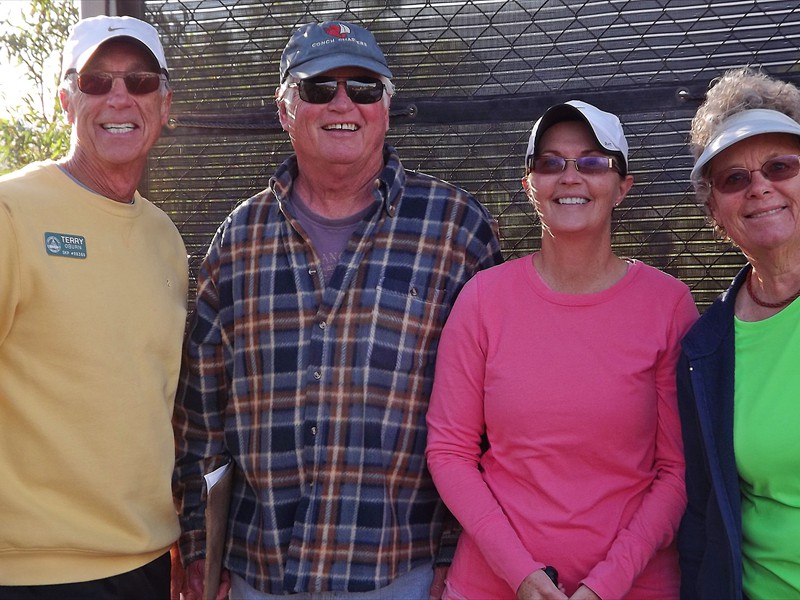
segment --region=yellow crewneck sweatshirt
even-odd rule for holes
[[[170,490],[174,451],[171,420],[185,319],[188,278],[187,259],[181,236],[167,215],[137,194],[132,205],[120,204],[81,187],[52,162],[44,162],[0,178],[0,585],[40,585],[99,579],[135,569],[165,552],[180,533]]]

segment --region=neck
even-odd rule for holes
[[[560,293],[583,294],[600,292],[611,287],[623,277],[627,271],[627,263],[613,254],[609,239],[603,244],[598,245],[596,240],[591,242],[577,239],[569,240],[562,239],[557,241],[544,232],[541,251],[534,255],[534,264],[540,276],[551,289]]]
[[[800,268],[796,261],[792,264],[785,262],[777,263],[770,261],[751,260],[752,270],[745,285],[737,295],[736,304],[736,313],[739,318],[746,321],[754,321],[764,319],[779,312],[800,296]]]
[[[121,203],[131,203],[140,180],[144,172],[144,162],[133,165],[99,165],[93,162],[83,159],[79,153],[73,153],[58,164],[84,186],[105,197]]]
[[[341,176],[332,173],[321,179],[313,179],[303,175],[302,168],[294,183],[296,192],[303,200],[308,209],[321,216],[331,219],[339,219],[348,217],[360,212],[372,203],[374,198],[373,193],[376,188],[377,173],[367,177],[353,178],[351,173]]]

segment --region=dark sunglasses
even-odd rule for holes
[[[763,163],[759,169],[750,170],[740,167],[730,168],[711,175],[711,186],[723,194],[730,194],[742,191],[750,185],[752,180],[752,173],[760,171],[766,179],[773,182],[786,180],[797,176],[800,171],[800,155],[785,155],[772,158]]]
[[[568,162],[573,162],[577,171],[589,175],[598,175],[603,174],[611,170],[618,170],[615,162],[613,158],[605,156],[585,156],[577,158],[567,158],[551,155],[532,157],[528,158],[528,168],[535,173],[549,175],[557,174],[565,171]]]
[[[151,93],[159,89],[162,78],[162,74],[151,72],[94,72],[78,73],[73,71],[77,76],[77,84],[80,91],[89,95],[104,95],[111,91],[114,78],[122,78],[129,94],[140,95]]]
[[[324,104],[333,100],[336,95],[339,83],[343,83],[348,97],[356,104],[371,104],[377,102],[382,98],[384,90],[384,84],[378,79],[370,77],[357,77],[344,80],[331,77],[313,77],[290,83],[288,87],[294,87],[298,89],[301,100],[314,104]]]

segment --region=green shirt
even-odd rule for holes
[[[800,364],[800,301],[795,301],[792,305],[766,320],[755,322],[735,321],[735,383],[734,446],[742,496],[744,591],[752,599],[800,599]]]

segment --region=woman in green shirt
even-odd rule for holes
[[[725,73],[710,90],[692,122],[692,139],[697,159],[691,176],[698,198],[718,232],[741,249],[748,262],[728,290],[708,309],[683,340],[683,353],[678,369],[678,389],[686,456],[688,507],[679,532],[683,598],[740,598],[761,599],[800,598],[800,367],[800,221],[800,91],[794,86],[744,68]]]

